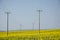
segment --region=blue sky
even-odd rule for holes
[[[5,12],[8,12],[6,11],[10,12],[9,19],[9,30],[14,30],[21,29],[19,30],[24,29],[33,29],[33,22],[34,24],[34,29],[38,29],[39,28],[38,25],[38,14],[37,10],[40,10],[38,9],[43,10],[40,15],[40,20],[41,22],[40,23],[41,29],[49,29],[56,28],[60,28],[60,17],[59,19],[60,15],[60,1],[58,0],[0,0],[0,30],[6,30],[6,16]]]

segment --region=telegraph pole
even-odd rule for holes
[[[32,30],[34,30],[34,23],[32,23]]]
[[[39,14],[39,35],[40,33],[40,12],[42,12],[42,10],[37,10],[37,11]]]
[[[22,24],[20,24],[20,30],[22,30]]]
[[[8,30],[9,24],[9,16],[10,12],[6,12],[7,16],[7,40],[8,40],[8,34],[9,28]]]

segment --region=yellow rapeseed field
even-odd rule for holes
[[[8,39],[11,40],[60,40],[60,29],[56,29],[58,30],[40,30],[40,34],[39,35],[39,30],[23,30],[13,31],[9,31],[8,35]],[[7,36],[7,33],[5,32],[0,32],[0,40],[6,40]]]

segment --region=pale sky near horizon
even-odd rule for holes
[[[21,30],[26,29],[34,29],[32,28],[37,29],[39,28],[38,25],[38,14],[37,10],[40,10],[38,9],[43,10],[40,15],[40,28],[43,29],[49,29],[56,28],[60,28],[60,0],[0,0],[0,30],[6,30],[6,16],[5,12],[8,12],[6,11],[10,12],[9,17],[9,30],[19,30],[23,29]],[[34,26],[33,28],[33,24],[34,22]]]

